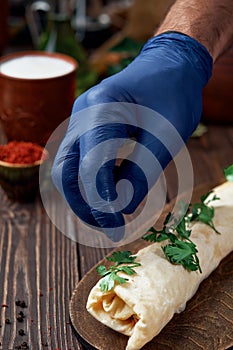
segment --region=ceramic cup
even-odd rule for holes
[[[44,145],[57,126],[63,121],[70,116],[71,111],[75,96],[77,62],[72,58],[66,55],[58,53],[51,53],[36,51],[25,51],[7,55],[0,58],[0,120],[4,131],[8,140],[29,141]]]

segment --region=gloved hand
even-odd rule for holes
[[[114,241],[120,240],[124,233],[122,229],[124,222],[123,214],[130,214],[134,211],[156,181],[161,171],[181,148],[182,144],[172,131],[174,127],[184,142],[188,139],[198,124],[201,116],[202,108],[202,90],[210,78],[212,69],[212,58],[204,47],[194,39],[181,33],[169,32],[154,37],[147,42],[135,60],[126,68],[119,73],[106,79],[83,94],[75,101],[67,132],[60,146],[54,162],[52,173],[53,180],[56,186],[66,199],[75,214],[88,224],[98,227],[102,227],[107,235]],[[130,159],[125,159],[117,168],[115,161],[118,149],[124,141],[131,138],[137,142]],[[151,169],[151,157],[144,154],[145,146],[158,161],[157,165]],[[145,175],[141,163],[149,170]],[[119,181],[123,179],[129,180],[131,184]],[[117,183],[121,184],[118,189]]]

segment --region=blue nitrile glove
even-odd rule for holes
[[[176,129],[184,142],[188,139],[199,123],[202,110],[202,90],[210,78],[212,69],[212,59],[205,47],[191,37],[175,32],[168,32],[154,37],[147,42],[138,56],[129,66],[120,72],[106,79],[83,94],[75,101],[68,129],[55,159],[52,174],[55,185],[64,196],[72,209],[82,220],[91,225],[104,228],[105,233],[114,241],[120,240],[124,234],[122,229],[111,229],[124,226],[123,214],[130,214],[136,209],[151,187],[156,181],[161,171],[159,166],[152,171],[145,175],[139,164],[143,159],[143,165],[149,169],[151,165],[151,158],[143,155],[143,151],[138,145],[142,144],[152,152],[164,169],[172,157],[166,146],[174,149],[173,155],[179,151],[182,145],[170,132],[167,124],[171,123]],[[137,141],[131,160],[124,160],[118,169],[114,164],[118,149],[125,140],[131,138]],[[151,124],[146,113],[137,112],[135,104],[147,107],[151,110]],[[127,179],[131,182],[132,186],[126,183],[116,190],[116,183],[121,179]],[[153,116],[154,110],[160,114],[161,119]],[[103,144],[101,149],[95,146]],[[93,174],[98,176],[93,178]]]

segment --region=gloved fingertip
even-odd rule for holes
[[[103,230],[106,235],[111,241],[116,243],[117,242],[121,241],[124,237],[125,233],[125,230],[124,226],[118,226],[120,227],[108,228],[103,228]]]
[[[121,212],[110,212],[112,213],[100,211],[93,209],[91,211],[93,216],[97,222],[99,226],[100,227],[101,227],[105,235],[114,242],[119,242],[124,237],[125,233],[125,221],[123,216]]]

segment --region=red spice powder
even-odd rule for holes
[[[43,150],[39,145],[30,142],[16,141],[12,141],[5,145],[0,145],[0,160],[3,161],[16,164],[32,164],[41,159],[42,158]]]

